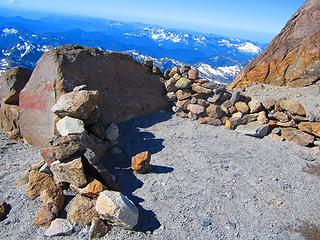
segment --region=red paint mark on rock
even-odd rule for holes
[[[48,108],[45,93],[40,94],[42,95],[26,92],[21,92],[20,97],[20,102],[19,104],[21,109],[38,110],[42,111],[46,111]]]
[[[20,96],[20,102],[19,104],[21,109],[37,110],[42,111],[47,111],[48,109],[48,99],[54,88],[54,84],[52,83],[48,83],[35,91],[21,91]]]

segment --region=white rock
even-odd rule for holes
[[[57,236],[67,236],[71,234],[74,228],[74,226],[68,221],[64,219],[56,218],[58,219],[53,220],[50,225],[48,229],[45,232],[45,236],[50,236],[48,237]]]
[[[113,223],[113,225],[121,227],[125,229],[131,229],[137,224],[138,220],[139,213],[137,207],[125,196],[121,192],[108,191],[104,191],[100,193],[96,203],[96,210],[100,216],[100,218],[108,221],[109,222]]]
[[[237,112],[233,114],[232,117],[235,118],[241,119],[243,117],[243,113],[239,112]]]
[[[111,141],[112,142],[116,142],[118,140],[119,136],[119,129],[117,125],[113,123],[108,127],[108,129],[106,131],[107,139]]]
[[[268,134],[269,130],[269,125],[267,124],[261,124],[257,122],[250,122],[249,124],[243,125],[238,126],[235,131],[239,132],[245,135],[251,136],[259,138],[262,138]]]
[[[83,90],[85,90],[87,87],[87,85],[79,85],[81,86],[76,86],[73,90],[73,92],[77,92]]]
[[[51,174],[51,171],[47,163],[45,163],[39,170],[39,172],[42,172]]]
[[[82,134],[85,130],[83,121],[78,119],[72,118],[67,116],[57,122],[56,126],[58,131],[61,135],[62,136],[66,136],[72,134]]]

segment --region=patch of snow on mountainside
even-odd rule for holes
[[[168,58],[167,57],[163,58],[155,58],[148,56],[143,55],[138,52],[139,51],[134,50],[130,50],[125,52],[127,53],[133,57],[136,60],[140,62],[142,62],[147,59],[151,59],[154,63],[156,66],[160,67],[162,71],[168,70],[169,69],[175,66],[179,66],[183,65],[182,63],[174,59]]]
[[[46,45],[43,45],[40,49],[38,48],[37,50],[42,52],[46,52],[50,51],[51,47]]]
[[[263,51],[262,50],[261,48],[257,46],[252,43],[248,42],[247,42],[243,44],[242,43],[239,47],[238,45],[238,48],[240,51],[252,53],[257,54]]]
[[[25,51],[21,53],[21,58],[23,58],[25,56],[31,51],[31,47],[32,47],[29,43],[25,42],[24,41],[24,45],[19,49]]]
[[[201,44],[206,45],[205,41],[207,40],[206,37],[200,36],[198,37],[193,37],[193,40],[199,44]]]
[[[233,43],[232,43],[228,40],[224,39],[219,41],[220,46],[234,47],[238,49],[239,51],[254,54],[258,54],[262,52],[262,49],[254,44],[250,42],[246,42],[241,44]]]
[[[2,54],[2,55],[7,57],[11,55],[11,53],[4,49],[3,48],[1,52]]]
[[[2,72],[6,70],[9,66],[9,65],[6,60],[7,59],[1,59],[0,64],[0,72]]]
[[[17,34],[18,32],[19,31],[13,28],[4,28],[2,31],[5,36],[13,34]]]
[[[210,79],[227,80],[231,78],[234,78],[236,74],[237,74],[241,71],[241,67],[239,65],[222,67],[214,68],[211,66],[207,64],[200,64],[198,67],[198,69],[202,76],[206,78]]]
[[[235,46],[233,45],[235,44],[231,44],[229,40],[223,39],[219,41],[220,44],[218,45],[223,46],[223,45],[229,47]]]
[[[182,39],[179,35],[161,28],[146,28],[145,27],[144,32],[151,36],[152,39],[159,41],[171,41],[175,43],[181,42],[182,40]],[[183,36],[186,37],[188,37],[188,35]]]

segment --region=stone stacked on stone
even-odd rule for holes
[[[89,91],[83,87],[62,95],[51,109],[57,116],[55,137],[49,140],[48,147],[42,149],[41,154],[42,160],[38,163],[31,166],[32,170],[28,173],[29,177],[28,196],[33,199],[40,195],[41,205],[33,224],[37,226],[50,226],[46,232],[48,236],[68,235],[72,233],[74,224],[92,225],[90,235],[95,236],[103,236],[109,229],[109,224],[131,230],[137,223],[138,217],[138,210],[132,202],[119,192],[115,177],[108,171],[104,164],[103,157],[108,153],[112,154],[114,148],[118,148],[119,132],[118,126],[113,123],[105,123],[99,114],[93,117],[99,110],[96,96],[99,91]],[[64,191],[71,191],[75,196],[71,201],[67,210],[67,219],[60,219],[56,220],[63,209],[65,197]],[[147,158],[140,162],[139,171],[145,172],[150,161],[150,154],[148,153]],[[60,124],[64,119],[71,119],[71,122]]]

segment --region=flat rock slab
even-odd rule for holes
[[[263,124],[256,122],[251,122],[245,125],[241,125],[236,128],[236,132],[242,133],[243,134],[249,136],[260,138],[262,138],[268,134],[269,130],[269,125],[267,124]]]
[[[152,155],[152,167],[149,174],[136,175],[129,170],[130,160],[124,161],[121,156],[109,164],[122,165],[115,173],[121,187],[125,190],[124,194],[138,206],[140,215],[137,229],[154,232],[154,234],[134,232],[113,228],[106,238],[110,239],[261,239],[284,239],[305,240],[303,236],[290,230],[289,226],[298,226],[304,221],[316,225],[320,216],[319,208],[320,184],[320,177],[302,171],[310,162],[304,161],[300,154],[304,148],[289,142],[275,142],[268,138],[258,139],[237,134],[222,127],[209,126],[176,117],[171,118],[166,114],[158,114],[142,118],[121,126],[121,138],[126,137],[120,144],[130,158],[141,151],[149,151]],[[29,226],[39,206],[37,201],[29,201],[25,196],[25,190],[20,190],[15,187],[15,182],[26,168],[26,161],[36,158],[37,150],[21,144],[9,145],[0,156],[0,192],[2,200],[13,206],[6,221],[0,223],[0,239],[43,239],[44,229]],[[72,234],[68,239],[88,239],[88,230]],[[9,142],[0,133],[0,148]]]

